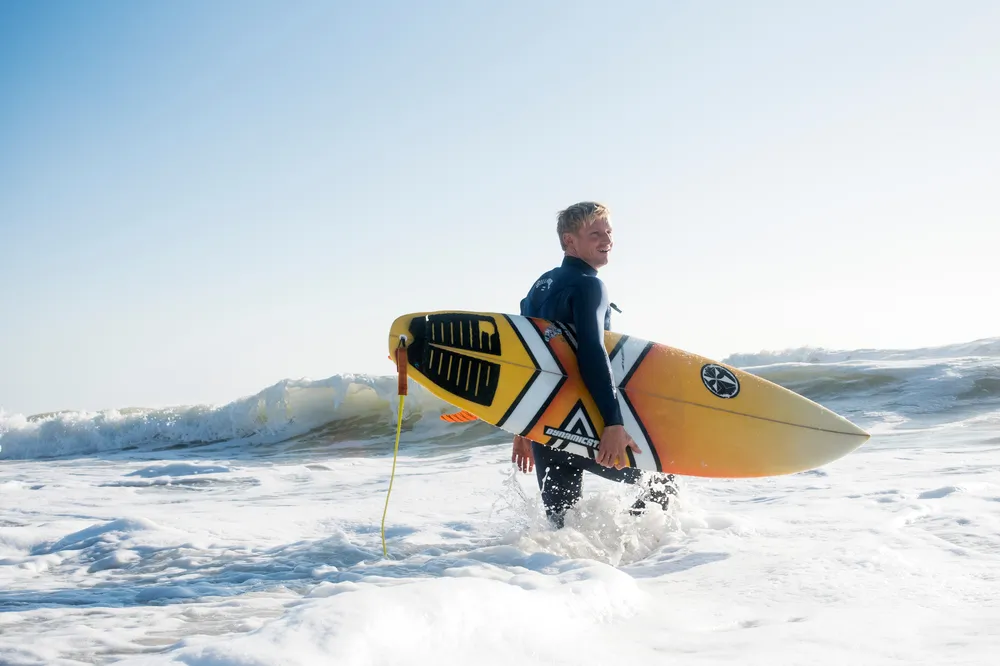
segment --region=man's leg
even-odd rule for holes
[[[677,493],[673,475],[667,474],[646,472],[636,468],[627,467],[620,470],[613,468],[608,468],[591,461],[585,469],[602,477],[613,481],[630,484],[640,484],[643,488],[642,493],[632,506],[629,512],[635,515],[639,515],[645,511],[649,502],[659,505],[664,511],[668,508],[669,498]]]
[[[536,476],[547,516],[557,528],[563,527],[565,512],[579,501],[582,494],[582,471],[571,458],[581,458],[532,441],[532,450],[535,461]]]
[[[659,505],[663,510],[667,510],[671,496],[677,496],[677,491],[673,474],[653,473],[645,473],[642,493],[639,498],[635,501],[630,509],[632,515],[642,515],[649,504]]]

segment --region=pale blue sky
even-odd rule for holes
[[[391,373],[384,338],[393,317],[409,311],[452,308],[514,312],[535,276],[560,261],[554,213],[574,201],[597,198],[613,208],[617,247],[603,276],[621,309],[614,328],[709,356],[808,345],[838,348],[924,346],[1000,335],[995,291],[1000,274],[1000,4],[992,2],[649,2],[357,2],[6,2],[0,9],[0,404],[8,412],[226,402],[288,377],[322,378],[341,372]]]

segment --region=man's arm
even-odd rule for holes
[[[604,329],[605,317],[608,306],[608,298],[605,287],[600,280],[594,278],[584,280],[573,296],[572,304],[573,318],[578,344],[577,356],[581,375],[585,385],[593,398],[604,421],[605,426],[622,425],[623,421],[609,359],[604,344]]]

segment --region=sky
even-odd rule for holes
[[[451,308],[513,313],[536,276],[562,261],[554,224],[558,210],[580,200],[598,200],[611,207],[616,246],[601,276],[619,307],[614,329],[721,360],[732,353],[814,346],[834,349],[922,347],[1000,336],[995,286],[1000,278],[1000,4],[985,1],[675,2],[234,2],[53,2],[0,4],[0,406],[7,414],[228,402],[287,378],[323,378],[340,373],[392,374],[385,334],[396,315]]]

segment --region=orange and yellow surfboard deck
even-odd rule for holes
[[[628,465],[648,470],[694,476],[734,478],[779,475],[803,471],[827,464],[859,448],[870,436],[848,420],[802,396],[756,376],[671,347],[614,332],[605,332],[605,344],[611,363],[626,429],[642,451],[628,454]],[[603,428],[602,419],[579,374],[573,329],[565,324],[501,313],[445,311],[402,315],[391,326],[388,343],[391,356],[405,334],[409,375],[438,397],[467,412],[449,417],[452,421],[467,421],[472,415],[502,429],[578,455],[594,458]]]

